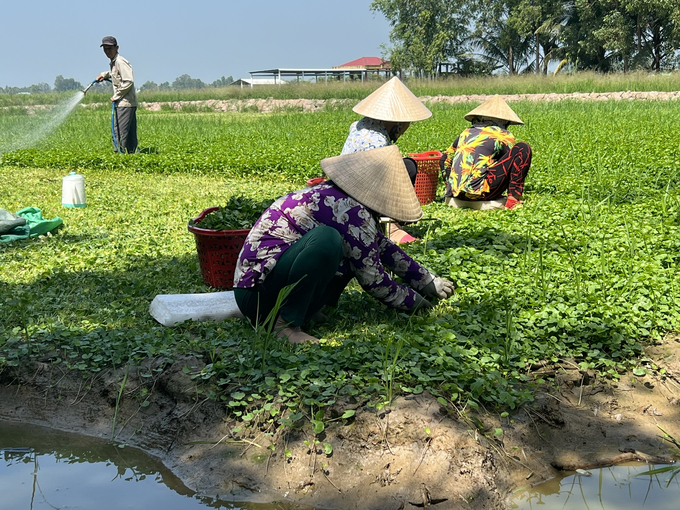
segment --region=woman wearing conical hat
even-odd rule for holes
[[[354,276],[368,294],[390,307],[405,311],[413,311],[431,306],[431,300],[450,297],[454,290],[453,282],[437,277],[414,260],[377,229],[376,215],[384,215],[403,221],[418,221],[422,216],[422,210],[397,147],[392,146],[324,159],[320,165],[330,180],[280,197],[260,217],[248,235],[238,259],[234,275],[235,297],[241,311],[252,323],[262,325],[275,307],[279,292],[289,286],[293,286],[279,310],[275,325],[278,337],[286,337],[290,343],[317,342],[316,338],[300,329],[326,305],[335,306],[342,291]],[[394,279],[390,272],[398,276],[402,283]]]
[[[522,204],[524,183],[531,164],[532,150],[526,142],[516,142],[515,138],[507,129],[510,124],[524,125],[522,121],[500,96],[496,95],[465,115],[465,119],[471,122],[471,126],[464,130],[447,150],[442,158],[442,167],[447,183],[446,200],[449,205],[465,206],[466,203],[483,201],[496,203],[502,208],[504,196],[507,191],[504,207],[510,209]]]
[[[348,136],[343,147],[341,154],[349,154],[391,145],[399,139],[413,122],[427,119],[432,115],[431,111],[395,76],[355,106],[353,111],[365,117],[351,124]],[[392,223],[391,239],[397,242],[409,242],[415,239],[402,230],[397,223]],[[405,158],[405,164],[412,183],[416,182],[417,168],[415,161],[409,158]]]

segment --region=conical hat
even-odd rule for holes
[[[524,123],[499,95],[495,95],[465,115],[464,119],[470,121],[475,117],[488,117],[508,121],[508,124],[514,124],[523,125]]]
[[[422,219],[423,212],[397,146],[389,146],[323,159],[320,165],[328,177],[347,194],[368,208],[383,216],[387,216],[399,221],[410,222]]]
[[[432,115],[430,110],[395,76],[356,105],[352,111],[364,116],[379,120],[397,122],[412,122],[427,119]]]

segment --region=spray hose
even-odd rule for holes
[[[111,124],[112,138],[115,150],[119,153],[122,153],[116,137],[115,125],[116,111],[115,109],[116,105],[115,101],[112,101]],[[82,91],[84,95],[94,84],[98,82],[97,80],[94,80]],[[103,80],[106,81],[111,81],[109,77]]]
[[[119,146],[118,142],[116,138],[115,125],[115,121],[116,113],[115,108],[116,104],[115,101],[112,101],[111,124],[112,138],[114,146],[116,152],[121,153],[121,150]],[[82,91],[84,95],[98,80],[94,80]],[[111,81],[109,77],[103,80],[106,81]]]
[[[114,122],[116,112],[115,109],[116,104],[114,100],[112,102],[111,122],[112,138],[113,142],[116,152],[121,153],[121,150],[119,146],[116,138],[115,125],[115,120]]]
[[[85,89],[82,90],[83,94],[86,94],[89,89],[96,83],[97,83],[97,80],[93,80]]]

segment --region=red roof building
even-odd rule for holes
[[[390,62],[378,57],[361,57],[361,58],[348,62],[339,66],[333,66],[333,69],[355,69],[378,70],[385,70],[390,69]]]

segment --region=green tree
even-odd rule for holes
[[[43,82],[36,84],[32,84],[28,90],[32,93],[46,93],[51,91],[51,88],[49,84],[44,82]]]
[[[631,61],[635,58],[636,52],[635,38],[636,26],[636,19],[620,6],[616,6],[611,9],[609,13],[605,15],[602,21],[601,27],[592,33],[602,44],[605,49],[611,53],[609,59],[618,59],[622,62],[624,73],[629,71]]]
[[[635,18],[636,22],[636,46],[639,53],[649,55],[652,69],[659,72],[674,55],[676,49],[680,44],[680,0],[629,0],[622,2],[627,12]]]
[[[562,42],[565,46],[564,53],[568,60],[575,64],[578,69],[590,69],[609,72],[611,60],[607,57],[607,51],[602,40],[594,34],[602,27],[602,21],[609,12],[609,0],[574,0],[569,21],[562,35]]]
[[[390,34],[391,48],[384,47],[387,56],[394,71],[407,71],[420,76],[431,76],[437,73],[439,65],[464,53],[465,47],[464,41],[469,33],[468,20],[470,15],[466,10],[468,3],[464,0],[373,0],[370,6],[371,11],[383,13],[392,28]]]
[[[84,88],[82,84],[76,81],[72,78],[64,78],[61,74],[55,78],[54,86],[54,90],[57,92],[67,91],[74,90],[81,90]]]
[[[560,56],[560,36],[568,17],[568,7],[562,0],[522,0],[509,10],[507,24],[515,30],[520,37],[532,39],[534,58],[533,68],[536,73],[547,74],[548,64]]]
[[[475,28],[471,40],[476,48],[480,49],[482,60],[496,69],[501,69],[511,75],[529,71],[535,69],[531,60],[533,34],[529,30],[525,30],[520,23],[516,21],[520,0],[480,0],[477,4],[479,14],[476,19]]]
[[[151,81],[146,81],[140,88],[141,93],[142,92],[153,91],[157,91],[159,87],[155,82]]]
[[[234,81],[232,76],[226,77],[226,79],[223,75],[221,78],[212,82],[210,86],[216,88],[225,87],[229,85]]]
[[[206,84],[201,80],[197,78],[196,79],[192,78],[187,74],[183,74],[174,80],[172,84],[172,88],[176,90],[187,89],[198,89],[205,88]]]

